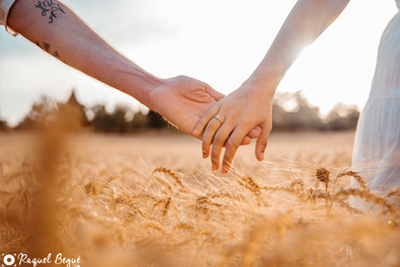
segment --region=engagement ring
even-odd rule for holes
[[[216,116],[212,117],[218,120],[221,124],[222,126],[223,123],[217,114]]]

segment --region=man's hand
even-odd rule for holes
[[[192,131],[195,125],[202,115],[214,105],[218,100],[222,99],[224,95],[215,90],[207,84],[201,81],[185,76],[180,76],[164,80],[162,84],[152,89],[149,94],[149,108],[161,114],[164,118],[184,132],[184,133],[192,135]],[[261,129],[257,128],[250,131],[250,132],[243,140],[241,144],[245,145],[250,143],[252,138],[258,138]],[[197,139],[201,139],[201,135],[193,134]]]

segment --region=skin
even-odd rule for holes
[[[272,125],[271,117],[272,99],[277,88],[285,73],[297,58],[302,49],[314,42],[344,10],[350,0],[299,0],[293,8],[281,28],[267,53],[259,65],[248,79],[236,90],[221,100],[203,115],[194,128],[193,132],[202,135],[202,154],[209,156],[211,144],[211,160],[213,170],[218,170],[220,163],[220,157],[223,145],[227,144],[222,164],[222,174],[230,170],[233,158],[242,140],[250,130],[257,126],[261,127],[261,133],[257,140],[255,151],[256,158],[260,161],[264,160],[264,155]],[[217,115],[223,121],[222,125],[213,117]]]
[[[72,67],[100,81],[133,97],[151,109],[157,112],[185,133],[190,134],[194,126],[201,116],[205,112],[224,96],[205,83],[190,77],[182,76],[166,79],[159,78],[145,71],[133,62],[122,55],[112,47],[97,34],[69,8],[61,2],[56,0],[18,0],[13,4],[7,20],[8,26],[55,58]],[[257,128],[250,131],[241,144],[249,144],[252,138],[258,137],[261,130]],[[200,139],[201,135],[193,135]]]

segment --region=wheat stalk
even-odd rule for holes
[[[158,167],[160,168],[156,168],[153,172],[153,174],[157,172],[164,173],[173,178],[175,182],[183,188],[185,188],[182,183],[180,179],[177,174],[170,170],[170,169],[162,167]]]
[[[334,198],[336,198],[344,195],[347,196],[351,195],[356,196],[363,198],[368,202],[371,201],[382,206],[387,208],[392,214],[398,213],[399,209],[384,198],[374,194],[369,190],[356,188],[347,188],[345,189],[341,188],[338,193],[334,194]]]
[[[156,222],[152,221],[150,222],[145,222],[140,225],[140,227],[145,229],[146,228],[152,228],[157,230],[161,232],[166,235],[169,235],[168,231],[160,224]]]
[[[387,198],[394,196],[400,197],[400,189],[395,189],[391,191],[386,195],[386,199]]]
[[[96,182],[88,182],[84,187],[83,189],[85,194],[89,197],[93,196],[97,196],[99,194],[98,191],[97,187],[95,183]]]
[[[169,206],[170,208],[171,201],[171,197],[167,197],[169,198],[165,201],[165,203],[162,214],[164,216],[166,216],[168,212]]]
[[[356,172],[349,170],[351,171],[345,171],[338,174],[336,178],[335,183],[336,185],[336,181],[340,178],[344,176],[352,176],[358,183],[363,189],[367,189],[366,183],[362,177]]]
[[[315,174],[316,178],[320,181],[324,183],[325,183],[326,187],[326,192],[328,189],[328,184],[330,180],[330,176],[329,178],[330,173],[331,172],[324,168],[317,168]]]
[[[192,230],[195,228],[191,225],[186,223],[180,223],[174,226],[172,231],[175,231],[181,229]]]

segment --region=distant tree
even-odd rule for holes
[[[104,132],[105,132],[106,127],[107,123],[106,121],[107,119],[107,113],[104,105],[102,105],[98,104],[91,108],[91,109],[93,113],[93,118],[90,123],[90,124],[93,128],[95,131]]]
[[[74,90],[66,103],[60,103],[55,101],[48,97],[43,96],[36,102],[32,106],[30,111],[15,129],[20,130],[35,130],[51,123],[57,123],[57,127],[61,127],[65,130],[76,130],[86,126],[91,126],[95,131],[102,132],[116,132],[121,133],[134,132],[149,129],[170,129],[174,130],[162,116],[152,111],[145,115],[140,112],[135,113],[127,107],[122,105],[117,105],[112,113],[108,113],[104,105],[97,105],[89,109],[78,102]],[[341,130],[354,129],[357,124],[359,112],[356,106],[350,106],[343,104],[338,104],[332,109],[324,123],[320,115],[319,108],[311,105],[301,92],[294,93],[279,93],[275,96],[272,107],[273,131],[321,130]],[[7,130],[7,123],[0,119],[0,130]],[[86,114],[91,114],[92,120],[89,122]]]
[[[293,129],[309,130],[313,129],[314,130],[321,130],[323,127],[323,123],[320,114],[319,108],[311,105],[305,97],[300,92],[296,92],[294,96],[298,104],[298,106],[295,112],[289,114],[293,115],[292,123]]]
[[[290,131],[301,130],[321,130],[324,126],[320,116],[319,108],[311,105],[301,92],[294,93],[285,93],[277,94],[273,103],[272,110],[273,130],[277,131],[282,130]],[[291,110],[288,110],[287,106],[290,106]]]
[[[0,131],[6,131],[10,130],[10,128],[7,123],[7,121],[0,119]]]
[[[25,131],[28,130],[38,130],[39,128],[39,127],[36,121],[32,119],[29,115],[26,115],[22,121],[14,128],[17,130]]]
[[[95,131],[103,132],[107,133],[110,132],[114,132],[125,133],[130,131],[130,122],[127,118],[127,114],[129,113],[129,109],[122,105],[117,105],[112,113],[108,113],[104,105],[96,105],[92,110],[94,117],[91,123]]]
[[[73,91],[68,101],[64,103],[58,102],[46,96],[41,96],[38,102],[35,102],[32,106],[29,112],[16,128],[18,130],[34,130],[41,129],[45,126],[53,124],[53,126],[57,125],[57,127],[65,131],[74,131],[88,125],[85,111],[85,107],[78,102],[75,95],[75,92]]]
[[[71,95],[67,102],[58,104],[58,108],[56,116],[57,119],[60,123],[62,128],[65,130],[73,131],[81,129],[83,127],[88,126],[88,121],[85,110],[85,107],[81,104],[78,101],[75,94],[75,91],[72,91]]]
[[[141,112],[140,111],[136,113],[135,113],[133,118],[130,122],[129,125],[130,125],[129,129],[132,131],[139,131],[147,128],[149,123],[149,117]]]
[[[356,128],[360,112],[359,111],[356,105],[347,105],[342,103],[338,103],[338,104],[334,106],[328,115],[326,124],[328,129],[337,131],[338,130],[351,130]]]
[[[43,125],[55,119],[59,103],[49,97],[45,96],[41,96],[40,100],[32,105],[30,112],[29,111],[28,116],[38,124]]]
[[[148,118],[148,127],[151,128],[159,129],[164,128],[168,128],[169,126],[168,122],[160,115],[159,114],[155,112],[150,110],[147,116]]]
[[[111,127],[112,131],[115,132],[124,133],[128,132],[128,122],[126,117],[127,117],[128,110],[127,107],[123,106],[116,106],[116,107],[113,113],[111,114],[110,115],[110,119],[109,121],[112,126]]]
[[[52,121],[56,120],[56,115],[58,108],[58,103],[54,100],[46,96],[41,96],[38,102],[35,102],[32,106],[29,112],[16,128],[18,130],[35,130],[40,129]]]

